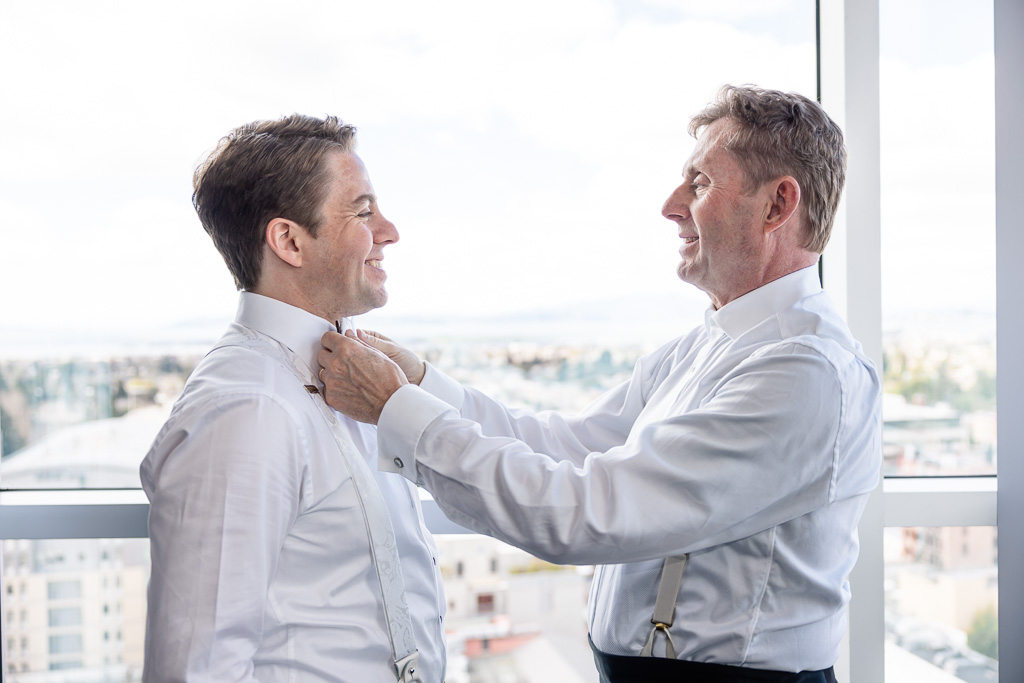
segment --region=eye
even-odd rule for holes
[[[375,214],[372,210],[367,210],[363,212],[358,214],[359,218],[367,219]]]
[[[698,173],[694,178],[691,183],[695,189],[705,189],[710,186],[710,179],[703,173]]]

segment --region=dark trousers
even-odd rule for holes
[[[612,655],[599,651],[590,640],[601,683],[668,683],[676,681],[688,683],[837,683],[832,667],[820,671],[793,673],[687,661],[667,658]]]

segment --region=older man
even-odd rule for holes
[[[376,471],[376,430],[334,413],[322,400],[316,357],[323,332],[350,325],[345,318],[382,306],[387,300],[382,250],[399,238],[395,226],[382,216],[365,167],[354,151],[355,129],[339,120],[293,115],[279,120],[256,122],[230,132],[195,173],[193,204],[241,290],[236,321],[194,372],[141,467],[142,483],[151,502],[149,525],[152,553],[144,680],[148,682],[348,682],[443,681],[445,668],[444,603],[434,543],[424,525],[416,489],[402,477]]]
[[[705,291],[712,301],[703,325],[638,361],[631,379],[576,415],[515,413],[473,390],[457,384],[388,340],[360,333],[358,339],[327,333],[321,354],[330,404],[358,419],[378,423],[381,468],[402,473],[429,489],[452,518],[555,562],[601,564],[593,579],[589,619],[592,644],[602,681],[833,681],[850,593],[847,578],[858,556],[857,523],[881,467],[879,375],[819,285],[815,264],[827,242],[844,181],[846,156],[841,132],[817,104],[801,96],[751,87],[726,87],[690,124],[698,145],[683,167],[683,181],[664,203],[663,215],[677,225],[681,243],[678,276]]]

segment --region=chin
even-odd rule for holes
[[[388,295],[386,291],[381,290],[381,291],[375,293],[364,302],[362,313],[381,308],[388,302]]]
[[[343,306],[338,307],[344,311],[341,317],[351,317],[361,315],[384,306],[388,300],[388,295],[386,291],[382,290],[362,292],[363,295],[354,300],[350,300]]]

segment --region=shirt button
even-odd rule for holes
[[[396,457],[393,461],[396,467],[401,468],[405,467],[403,462],[400,458]]]

